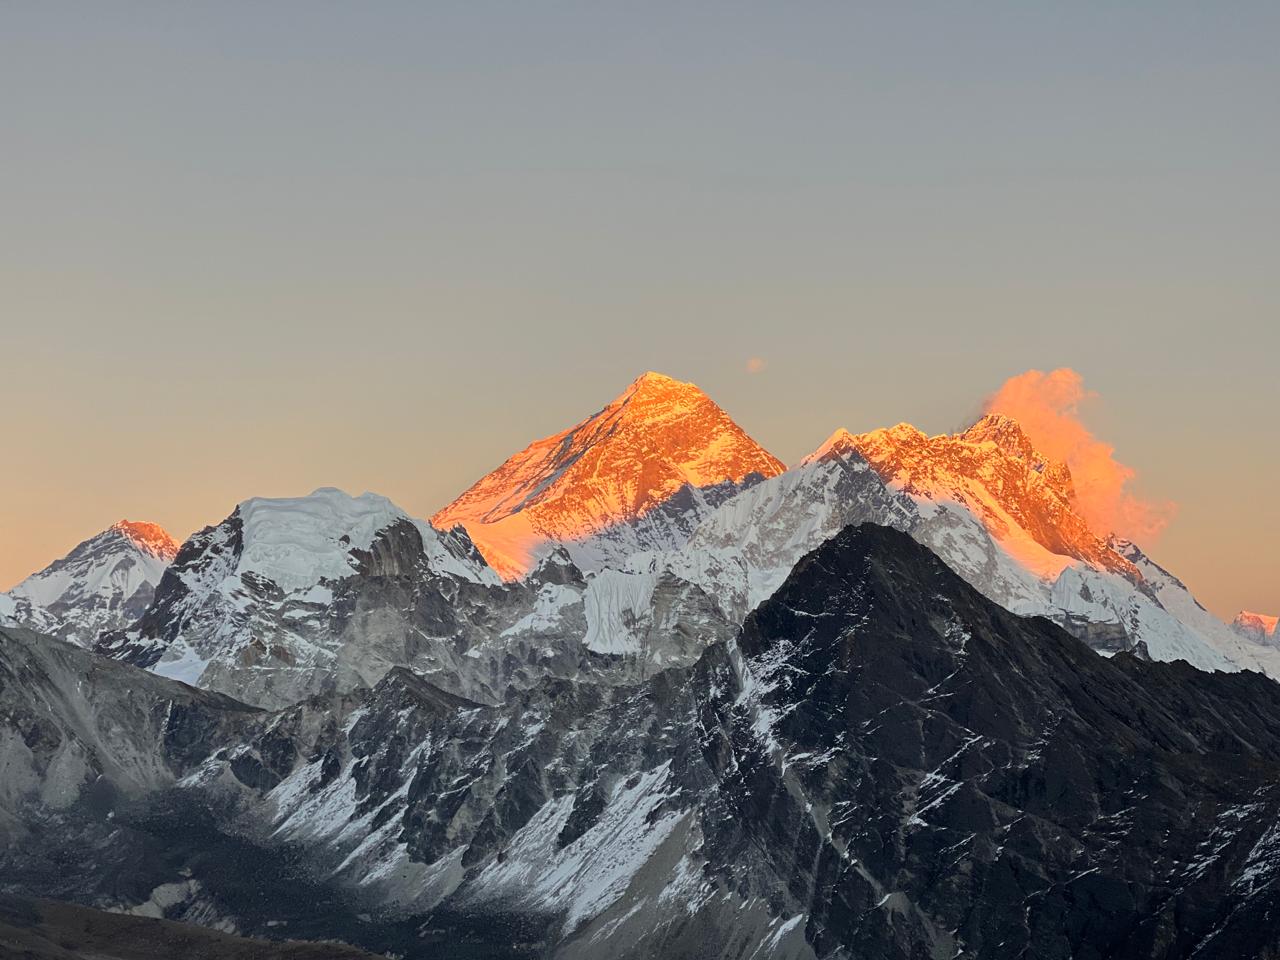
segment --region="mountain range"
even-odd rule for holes
[[[1084,521],[1069,467],[1043,456],[1016,420],[989,414],[958,434],[929,437],[907,424],[857,435],[841,430],[788,470],[694,385],[647,372],[595,415],[514,455],[424,522],[378,496],[322,488],[303,498],[250,498],[179,546],[154,524],[119,522],[0,597],[1,892],[211,926],[236,935],[342,940],[367,950],[410,956],[702,957],[1263,956],[1280,948],[1274,790],[1280,762],[1280,651],[1274,617],[1243,613],[1229,626],[1204,609],[1181,581],[1134,544]]]

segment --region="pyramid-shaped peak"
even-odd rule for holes
[[[822,444],[802,459],[800,465],[802,466],[817,462],[841,457],[857,448],[857,438],[847,429],[840,427],[835,430]]]
[[[635,520],[688,486],[698,488],[741,482],[752,475],[767,477],[783,472],[784,466],[760,446],[696,386],[652,371],[644,373],[603,409],[566,430],[529,444],[431,518],[437,528],[463,524],[488,561],[507,577],[523,575],[529,568],[534,547],[544,542],[580,539],[610,526]]]
[[[696,385],[688,383],[655,371],[646,371],[636,378],[632,385],[634,388],[647,387],[657,388],[684,387],[697,389]]]
[[[123,519],[110,526],[109,531],[122,535],[137,548],[170,562],[178,553],[179,543],[160,525],[152,522]]]
[[[606,409],[625,406],[643,407],[652,405],[675,404],[685,408],[701,404],[714,405],[713,401],[694,383],[682,381],[650,370],[634,380]]]

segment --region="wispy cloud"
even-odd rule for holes
[[[756,374],[762,372],[767,366],[766,361],[762,358],[754,355],[747,360],[745,369],[748,374]]]

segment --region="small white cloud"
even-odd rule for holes
[[[750,374],[757,374],[764,370],[766,366],[766,361],[760,357],[752,357],[747,360],[746,367],[746,372]]]

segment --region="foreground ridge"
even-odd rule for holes
[[[3,759],[22,795],[0,795],[0,825],[23,842],[5,844],[0,872],[33,892],[88,902],[119,896],[121,857],[136,871],[133,888],[173,919],[200,917],[252,935],[284,920],[291,935],[333,936],[367,948],[424,957],[468,943],[484,956],[708,957],[729,941],[742,953],[783,957],[960,955],[1005,958],[1012,943],[1036,956],[1259,958],[1280,945],[1280,849],[1270,828],[1280,810],[1280,686],[1255,673],[1211,673],[1124,656],[1104,659],[1044,618],[1020,618],[986,599],[907,534],[870,524],[847,528],[806,555],[733,638],[709,644],[695,661],[631,682],[551,677],[485,705],[398,667],[369,689],[319,696],[277,711],[260,711],[150,675],[33,634],[0,631],[0,715],[11,728],[42,732],[8,740]],[[254,863],[256,897],[246,898],[231,863]],[[82,866],[73,877],[45,869],[75,850]],[[33,829],[55,804],[64,830]]]

